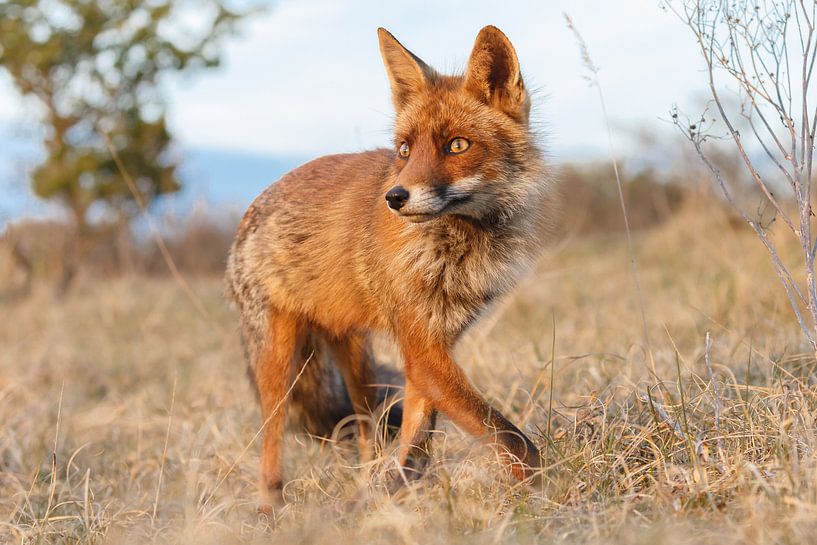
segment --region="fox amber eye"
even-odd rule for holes
[[[470,146],[470,142],[464,138],[458,137],[452,140],[449,144],[449,153],[456,154],[462,153],[467,150]]]
[[[410,152],[409,146],[407,142],[403,142],[400,146],[398,152],[400,156],[405,158],[409,156]]]

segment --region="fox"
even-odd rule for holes
[[[479,31],[463,74],[441,75],[381,27],[377,31],[380,51],[388,78],[395,113],[393,146],[364,152],[322,156],[293,170],[266,188],[250,205],[240,223],[227,260],[226,292],[237,308],[249,374],[257,393],[263,424],[259,486],[262,509],[268,510],[283,503],[282,440],[288,415],[312,433],[327,434],[346,416],[359,415],[357,430],[363,458],[372,441],[371,414],[383,400],[381,367],[372,356],[371,338],[382,334],[394,341],[402,360],[402,410],[396,450],[401,482],[420,474],[430,455],[430,441],[439,412],[463,430],[494,445],[514,478],[533,481],[541,470],[539,450],[532,440],[495,408],[473,386],[451,354],[459,339],[535,265],[556,226],[558,195],[531,117],[531,98],[523,80],[516,52],[507,35],[492,25]]]

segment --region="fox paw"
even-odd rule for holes
[[[259,486],[260,490],[260,501],[257,510],[259,514],[264,514],[271,518],[274,515],[275,511],[280,509],[286,505],[282,492],[283,486],[280,480],[262,481]]]

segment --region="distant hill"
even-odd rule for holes
[[[212,208],[242,209],[268,185],[293,168],[305,162],[307,158],[264,155],[230,150],[196,148],[181,151],[182,159],[179,173],[183,184],[183,191],[164,198],[156,204],[155,211],[160,214],[169,212],[184,217],[197,203]],[[51,216],[59,213],[59,208],[42,201],[31,194],[25,172],[36,163],[40,153],[38,147],[30,141],[3,138],[0,134],[0,222],[28,216]]]
[[[185,187],[180,193],[169,197],[167,201],[175,201],[176,206],[186,207],[200,201],[208,206],[245,208],[263,189],[286,173],[310,159],[305,157],[265,155],[238,151],[216,149],[196,148],[184,152],[179,174]]]

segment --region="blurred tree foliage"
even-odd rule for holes
[[[107,224],[122,223],[138,211],[133,196],[116,167],[102,135],[107,133],[145,202],[150,203],[159,195],[175,192],[181,187],[176,175],[177,162],[170,151],[173,140],[166,123],[166,103],[162,94],[164,75],[218,66],[222,39],[235,31],[236,22],[246,14],[229,9],[222,0],[0,0],[0,66],[6,70],[21,95],[38,98],[46,131],[44,139],[45,159],[32,173],[33,190],[39,197],[61,201],[72,212],[80,237],[89,231],[89,209],[93,204]]]

